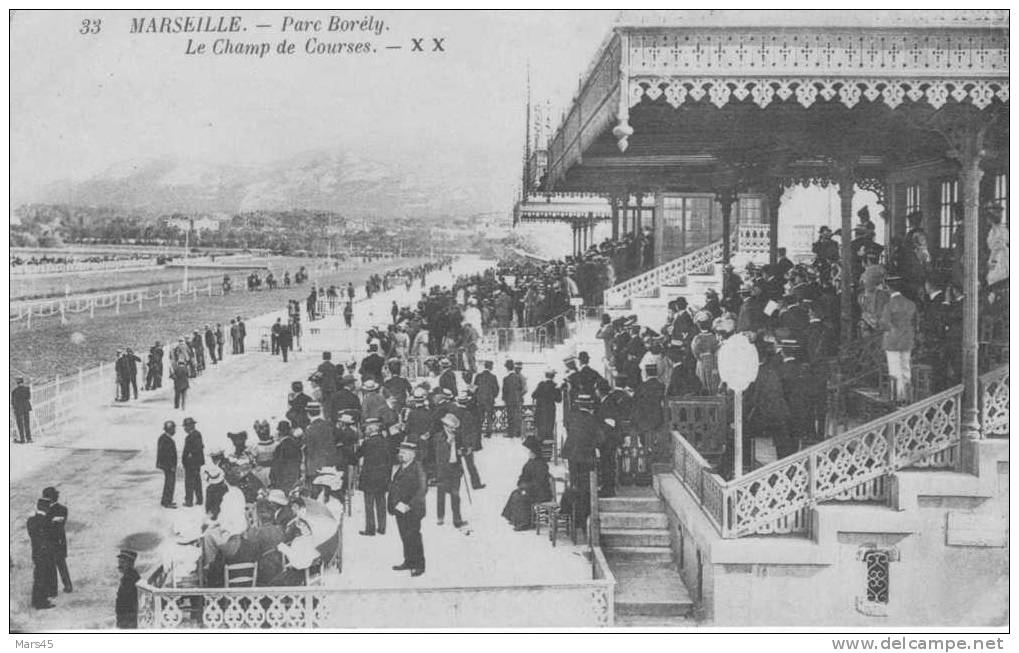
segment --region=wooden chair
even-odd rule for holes
[[[245,587],[252,588],[256,586],[257,570],[258,565],[256,561],[251,563],[238,563],[225,565],[224,570],[224,587],[231,588]]]
[[[534,523],[536,534],[540,535],[540,529],[543,524],[548,526],[551,531],[553,522],[552,513],[558,509],[557,492],[557,480],[553,475],[549,474],[548,478],[552,498],[548,501],[536,503],[532,505],[532,522]]]
[[[557,545],[559,531],[560,527],[564,527],[571,540],[572,543],[576,544],[576,520],[575,504],[568,510],[564,510],[562,503],[562,496],[561,494],[552,511],[550,517],[550,528],[549,537],[554,547]],[[555,487],[553,484],[553,493],[555,493]],[[564,496],[565,494],[565,479],[564,482]]]

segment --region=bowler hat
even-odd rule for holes
[[[418,446],[414,443],[409,441],[403,441],[400,445],[400,449],[416,452]]]
[[[136,551],[125,549],[121,549],[118,554],[116,558],[126,560],[132,563],[136,561],[138,554]]]

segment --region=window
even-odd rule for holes
[[[940,248],[947,248],[951,246],[953,232],[955,227],[953,219],[954,206],[958,201],[959,197],[958,192],[958,180],[951,180],[949,181],[943,181],[940,186],[939,201],[939,239],[938,243]]]
[[[919,184],[914,184],[906,187],[906,196],[905,215],[909,215],[914,212],[920,210],[920,188]]]
[[[663,223],[662,234],[662,261],[668,261],[709,244],[713,238],[712,211],[713,200],[705,196],[667,196],[663,198],[662,210]]]
[[[994,176],[994,195],[993,200],[1002,208],[1002,224],[1007,227],[1009,223],[1008,200],[1008,174],[999,174]]]
[[[741,224],[758,224],[762,222],[763,202],[761,198],[740,197],[738,203],[738,222]]]

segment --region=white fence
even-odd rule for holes
[[[42,384],[30,384],[32,411],[30,417],[32,438],[45,437],[49,430],[67,421],[76,415],[82,406],[107,403],[115,397],[116,390],[112,363],[100,363],[97,367],[79,370],[77,374],[60,377]],[[17,426],[12,412],[10,419],[10,432],[13,440],[17,436]]]
[[[97,312],[112,312],[117,315],[127,311],[141,312],[147,307],[162,306],[196,300],[201,297],[223,296],[222,285],[209,282],[205,287],[192,286],[186,290],[179,288],[175,291],[167,290],[137,289],[104,294],[17,303],[12,303],[10,307],[9,319],[12,330],[18,324],[30,329],[34,320],[59,316],[62,322],[66,322],[69,316],[87,312],[90,318],[94,318]],[[247,291],[245,287],[235,288],[231,291]]]
[[[30,265],[26,264],[10,266],[10,275],[15,276],[26,276],[38,274],[61,273],[84,272],[154,267],[157,260],[153,257],[145,259],[122,259],[107,261],[60,263],[53,263]]]

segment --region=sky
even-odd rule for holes
[[[84,12],[70,11],[20,11],[11,18],[11,204],[37,198],[40,190],[63,180],[83,181],[98,175],[115,176],[139,160],[170,158],[196,164],[258,165],[325,148],[367,153],[383,161],[414,161],[428,166],[429,152],[442,151],[447,159],[451,147],[469,156],[505,162],[496,172],[509,197],[519,180],[524,136],[525,82],[529,66],[535,103],[551,100],[555,117],[568,107],[578,80],[612,26],[614,11],[523,12],[415,12],[411,11],[203,12]],[[130,34],[132,17],[241,15],[246,32],[222,35]],[[285,37],[295,45],[297,54],[260,57],[185,53],[189,37],[211,49],[214,39],[225,37],[235,42],[267,42],[274,47]],[[389,28],[379,36],[345,32],[281,32],[283,19],[321,20],[325,29],[331,15],[358,20],[371,13]],[[302,54],[309,37],[328,43],[370,41],[379,51],[369,56]],[[79,34],[86,20],[101,20],[98,34]],[[411,52],[412,38],[423,38],[424,52]],[[441,38],[445,53],[433,52],[433,38]],[[386,45],[403,45],[401,50],[385,50]]]

